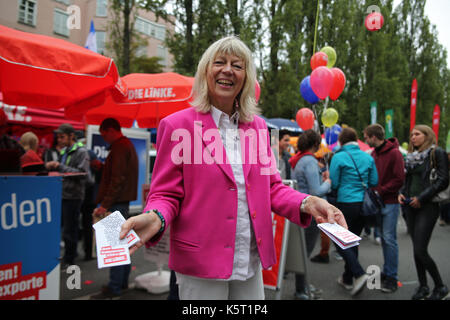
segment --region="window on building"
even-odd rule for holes
[[[163,65],[165,67],[167,67],[167,52],[166,48],[160,45],[158,45],[157,50],[157,55],[160,59],[161,57],[160,64]]]
[[[54,0],[57,2],[62,3],[66,5],[70,5],[71,0]]]
[[[36,1],[28,0],[19,0],[19,12],[18,21],[22,23],[34,26],[36,25],[36,20],[37,8]]]
[[[97,0],[96,3],[96,16],[101,17],[106,17],[107,15],[107,0]]]
[[[105,51],[105,46],[106,32],[104,31],[100,31],[96,30],[96,34],[97,52],[100,54],[104,55]]]
[[[54,9],[54,18],[53,31],[57,34],[69,37],[70,33],[70,32],[67,26],[67,20],[69,16],[69,14],[62,10],[58,9]]]
[[[140,17],[137,17],[136,20],[135,24],[135,28],[137,31],[149,36],[153,37],[159,40],[164,41],[165,37],[165,26],[150,21]]]

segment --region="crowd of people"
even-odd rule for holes
[[[289,174],[297,183],[300,191],[325,197],[343,212],[350,231],[360,236],[364,229],[373,227],[379,231],[384,262],[381,274],[381,291],[388,293],[396,292],[398,285],[399,250],[397,240],[397,224],[399,215],[403,213],[412,241],[419,286],[411,298],[436,300],[445,298],[449,292],[442,280],[437,266],[427,250],[434,226],[439,216],[441,226],[448,222],[450,198],[447,202],[436,203],[432,201],[433,196],[448,186],[450,152],[446,154],[436,143],[434,132],[428,126],[418,125],[412,130],[408,152],[405,159],[399,150],[399,144],[396,138],[386,139],[384,129],[380,124],[374,124],[365,128],[363,135],[365,141],[372,149],[367,152],[361,151],[357,143],[358,137],[354,128],[344,128],[338,138],[338,149],[321,157],[315,154],[321,141],[320,135],[311,129],[300,134],[292,158],[287,150],[289,145],[281,142],[289,139],[289,132],[281,132],[278,148],[280,159],[290,157],[291,171],[286,174],[285,168],[279,165],[279,173],[286,180]],[[355,296],[363,289],[368,277],[358,260],[358,247],[343,250],[337,245],[337,251],[344,261],[344,271],[336,282]],[[374,218],[367,218],[361,214],[364,191],[359,174],[366,185],[376,190],[383,200],[382,214]],[[329,239],[322,234],[321,248],[319,254],[311,258],[312,263],[329,263]],[[316,244],[318,229],[305,228],[305,246],[308,258]],[[321,291],[312,287],[311,294],[307,295],[303,285],[296,285],[296,297],[302,299],[319,298]],[[432,155],[436,158],[435,165],[438,178],[431,183],[429,178],[432,167],[430,159]],[[428,286],[426,273],[429,273],[435,283],[432,292]],[[296,279],[303,279],[305,275],[296,275]]]

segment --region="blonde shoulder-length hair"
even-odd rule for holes
[[[228,36],[217,41],[210,46],[203,54],[199,62],[193,85],[193,100],[190,104],[199,112],[206,113],[211,110],[211,101],[209,95],[207,80],[207,73],[217,55],[222,54],[231,54],[236,56],[244,61],[246,74],[245,81],[242,90],[237,96],[239,107],[238,109],[240,122],[249,122],[253,121],[253,115],[262,113],[257,106],[257,102],[255,96],[256,71],[251,52],[247,46],[236,36]]]
[[[413,129],[417,130],[423,133],[425,137],[424,141],[422,145],[418,147],[417,151],[421,152],[431,147],[431,146],[436,144],[436,137],[434,132],[429,126],[425,125],[416,125]],[[414,148],[412,144],[413,143],[409,143],[408,150],[410,153],[416,150]]]

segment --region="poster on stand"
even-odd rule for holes
[[[0,300],[17,300],[21,299],[34,300],[58,300],[60,287],[60,267],[61,209],[62,177],[8,176],[0,176],[0,240],[2,244],[0,248]]]
[[[136,213],[140,213],[142,209],[143,195],[139,190],[142,190],[142,185],[149,183],[149,161],[150,139],[150,133],[142,129],[135,129],[121,128],[122,132],[124,136],[128,137],[134,146],[138,157],[138,198],[130,203],[130,214]],[[104,162],[109,152],[109,145],[102,137],[99,132],[99,126],[95,125],[89,125],[86,136],[87,138],[87,148],[93,150],[100,161]]]

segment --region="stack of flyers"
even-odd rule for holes
[[[359,245],[361,238],[343,227],[335,223],[334,224],[326,223],[322,223],[317,225],[324,233],[340,247],[343,249],[347,249],[351,247]]]
[[[123,216],[118,210],[109,215],[93,225],[95,231],[98,263],[98,268],[109,267],[130,264],[129,248],[137,242],[141,240],[134,230],[131,230],[124,239],[120,240],[119,235],[120,235],[121,227],[125,220]]]

